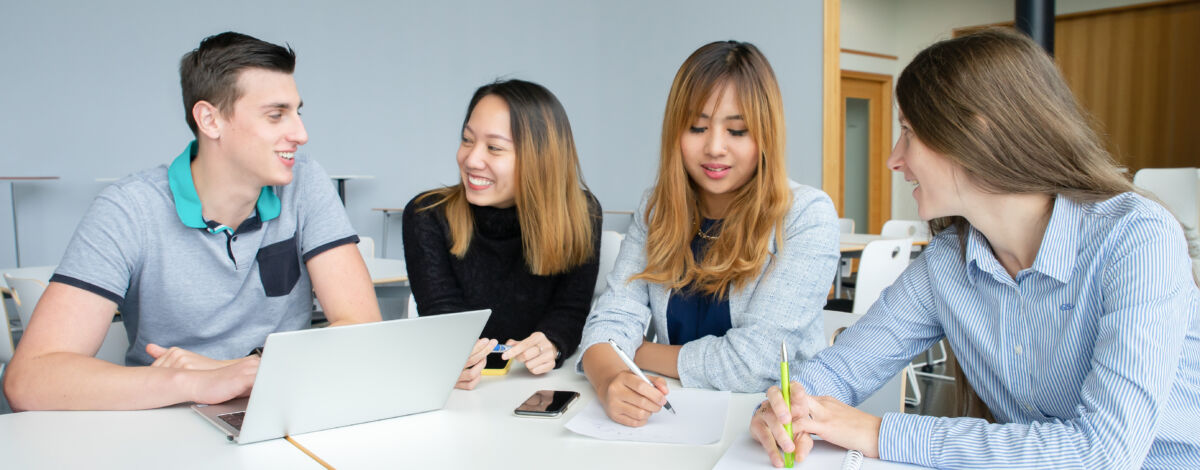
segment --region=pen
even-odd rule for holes
[[[638,376],[640,379],[653,386],[653,384],[627,355],[622,350],[612,339],[607,340],[619,357],[634,374]],[[674,414],[677,414],[670,403],[666,400],[664,407]]]
[[[790,414],[790,389],[786,343],[781,341],[781,360],[780,364],[781,376],[781,390],[785,404]],[[794,468],[794,452],[788,452],[784,454],[784,468]],[[791,421],[784,424],[785,431],[791,440],[795,440],[792,431]]]

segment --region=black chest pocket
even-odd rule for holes
[[[260,248],[256,256],[259,267],[260,278],[266,297],[277,297],[289,294],[297,283],[301,275],[296,237],[295,237]]]

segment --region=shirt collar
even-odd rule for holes
[[[1054,198],[1054,206],[1037,254],[1031,269],[1064,283],[1068,282],[1074,268],[1078,249],[1078,232],[1083,212],[1079,204],[1066,197],[1060,195]],[[990,244],[982,234],[973,227],[969,227],[966,251],[966,261],[968,265],[974,264],[978,270],[998,275],[1006,272],[991,251]]]
[[[1032,268],[1037,271],[1054,278],[1064,283],[1068,282],[1073,272],[1078,251],[1079,231],[1084,210],[1079,204],[1064,196],[1058,195],[1054,200],[1054,207],[1039,249]]]
[[[168,169],[168,181],[174,200],[178,217],[183,224],[188,227],[208,230],[209,226],[203,216],[201,203],[195,188],[190,165],[196,154],[198,148],[197,142],[193,140],[180,155],[176,157]],[[256,203],[256,211],[262,221],[267,221],[278,217],[281,211],[281,203],[272,186],[264,186]]]

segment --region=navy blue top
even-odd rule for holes
[[[689,286],[673,291],[669,299],[667,309],[667,326],[670,345],[682,345],[696,339],[711,335],[721,337],[731,328],[730,309],[728,297],[720,301],[715,296],[696,292]],[[691,248],[695,260],[699,262],[709,241],[697,235],[691,241]],[[713,237],[718,235],[721,227],[711,230],[721,221],[712,219],[702,219],[700,230]]]

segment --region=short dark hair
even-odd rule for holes
[[[211,103],[223,112],[231,111],[231,105],[242,95],[237,86],[237,78],[240,71],[247,68],[257,68],[290,74],[294,71],[295,55],[290,46],[285,47],[263,41],[244,34],[233,32],[225,32],[204,38],[197,48],[184,55],[180,63],[180,80],[186,120],[194,135],[199,131],[191,111],[196,103],[203,100]]]

